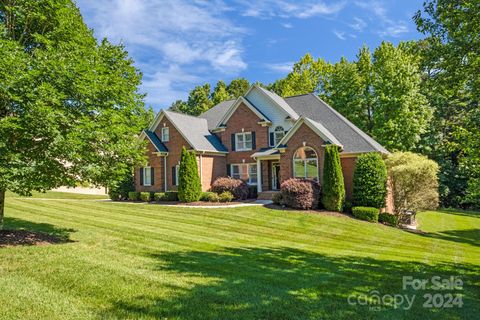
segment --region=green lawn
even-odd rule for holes
[[[0,248],[0,319],[86,319],[93,318],[194,319],[424,319],[476,319],[480,311],[480,214],[454,211],[427,212],[419,214],[422,229],[429,233],[421,235],[349,218],[254,207],[219,209],[194,208],[190,209],[140,204],[102,202],[91,199],[70,199],[48,193],[48,200],[19,198],[10,194],[7,199],[6,227],[31,229],[69,237],[72,242],[53,245]],[[382,295],[389,294],[416,295],[411,311],[386,305],[373,310],[367,305],[349,305],[347,297],[367,294],[375,289]],[[443,291],[402,289],[402,275],[420,278],[459,276],[463,282],[463,290]],[[462,293],[463,308],[423,308],[424,293]]]

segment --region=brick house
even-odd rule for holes
[[[312,178],[322,183],[324,148],[327,144],[334,144],[340,147],[340,155],[345,184],[347,199],[351,199],[353,186],[353,172],[358,155],[369,152],[377,152],[387,156],[388,151],[314,94],[307,94],[283,98],[257,85],[253,85],[245,95],[237,99],[222,102],[199,116],[195,117],[164,110],[159,113],[150,127],[141,134],[141,139],[148,139],[147,155],[148,159],[148,166],[135,169],[135,183],[137,191],[155,191],[176,190],[180,155],[182,147],[195,151],[203,190],[208,190],[212,182],[218,177],[227,175],[244,180],[251,185],[256,185],[259,193],[271,192],[279,189],[281,182],[291,177]]]

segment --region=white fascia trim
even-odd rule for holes
[[[296,115],[291,114],[289,113],[281,106],[274,100],[268,95],[264,93],[261,89],[257,88],[260,87],[256,84],[253,84],[248,91],[243,95],[246,97],[250,91],[254,88],[258,90],[263,96],[266,96],[269,101],[270,101],[274,104],[288,116],[291,117],[293,121],[297,120],[299,117]],[[296,119],[295,120],[295,116],[298,118]],[[267,91],[269,90],[265,89],[263,90],[267,90]]]
[[[329,141],[331,142],[329,137],[327,136],[303,116],[301,116],[294,125],[289,131],[281,140],[277,145],[276,147],[279,145],[286,144],[286,143],[300,127],[304,123],[311,129],[316,133],[325,141]],[[343,148],[343,146],[339,144],[339,147]]]
[[[239,105],[243,102],[250,109],[262,120],[269,121],[270,123],[270,120],[266,119],[266,117],[262,114],[247,100],[242,96],[240,96],[240,98],[239,96],[233,105],[232,103],[232,105],[224,116],[219,122],[218,125],[223,125],[227,122],[234,112]]]

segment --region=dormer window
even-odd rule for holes
[[[161,130],[161,141],[164,142],[168,142],[169,140],[169,127],[163,127]]]

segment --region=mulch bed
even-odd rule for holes
[[[256,200],[254,199],[252,200],[237,201],[227,202],[208,202],[200,201],[196,202],[186,203],[175,201],[170,202],[170,201],[155,202],[151,202],[152,204],[171,205],[193,206],[203,206],[207,207],[212,206],[226,206],[239,204],[252,203]]]
[[[15,246],[21,246],[42,245],[55,244],[69,242],[69,240],[67,239],[51,235],[44,233],[25,230],[0,230],[0,247]]]

